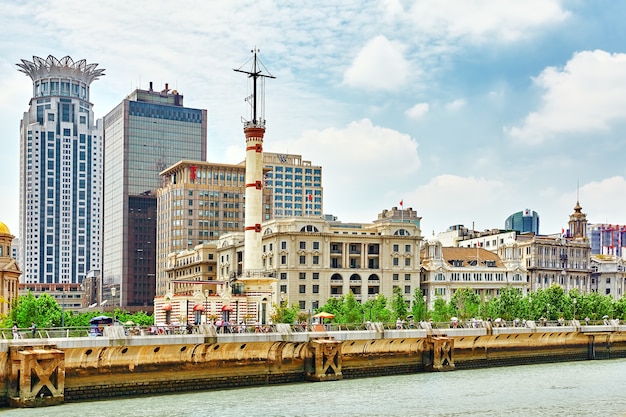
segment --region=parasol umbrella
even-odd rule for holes
[[[335,317],[334,314],[329,313],[325,312],[321,312],[314,315],[312,316],[315,318],[327,319],[331,319]]]
[[[458,318],[456,317],[451,317],[451,319],[449,320],[454,321],[458,321]]]
[[[126,321],[125,324],[126,325],[127,325],[131,326],[135,324],[132,320],[128,320],[130,321]]]
[[[601,318],[606,319],[610,318],[609,317],[608,315],[605,315]]]

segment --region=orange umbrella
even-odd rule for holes
[[[335,317],[333,314],[325,312],[321,312],[314,315],[312,316],[315,318],[327,319],[331,319]]]

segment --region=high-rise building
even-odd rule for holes
[[[539,217],[538,213],[529,209],[522,210],[524,211],[517,212],[511,215],[506,219],[505,224],[505,230],[514,230],[520,233],[532,233],[539,234]]]
[[[106,300],[109,305],[119,305],[129,310],[139,310],[152,305],[155,293],[156,271],[156,228],[157,222],[156,191],[161,185],[161,171],[183,159],[206,160],[207,124],[207,110],[183,107],[183,96],[166,85],[163,91],[154,91],[151,82],[149,90],[137,89],[104,117],[105,156],[104,185],[104,234],[101,302]]]
[[[157,190],[158,217],[157,226],[157,270],[156,295],[164,295],[168,289],[167,260],[169,254],[192,249],[197,245],[214,241],[223,234],[234,232],[244,232],[245,163],[235,164],[224,164],[208,162],[183,160],[162,171],[162,187]],[[271,218],[271,191],[267,188],[263,188],[263,215],[265,219]]]
[[[322,167],[313,165],[310,161],[303,160],[301,155],[270,153],[266,151],[263,155],[263,164],[268,170],[265,176],[265,186],[272,190],[273,200],[272,204],[275,217],[310,216],[322,216],[323,208]]]
[[[589,238],[591,245],[591,253],[594,254],[614,255],[622,258],[624,252],[623,250],[626,245],[626,226],[613,224],[587,224],[587,235]]]
[[[103,138],[101,123],[94,123],[93,105],[90,101],[90,84],[104,74],[104,70],[96,68],[98,64],[87,64],[84,59],[74,62],[70,56],[59,59],[49,55],[47,59],[34,56],[32,61],[23,60],[18,65],[20,71],[30,76],[33,82],[33,94],[28,111],[24,113],[20,128],[20,228],[22,280],[26,283],[80,283],[90,269],[100,269],[101,243]]]

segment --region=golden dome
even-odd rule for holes
[[[9,229],[4,223],[0,222],[0,234],[6,234],[10,235],[11,234]]]

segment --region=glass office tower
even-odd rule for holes
[[[106,300],[109,305],[121,306],[129,310],[143,310],[152,305],[155,293],[156,271],[156,191],[161,185],[160,171],[183,159],[206,160],[207,110],[183,107],[183,96],[166,85],[163,91],[153,91],[151,82],[149,90],[136,90],[104,117],[105,160],[104,179],[104,229],[102,291],[102,303]]]
[[[88,271],[100,269],[102,172],[103,162],[102,125],[94,121],[93,105],[90,101],[90,84],[104,74],[104,69],[97,69],[97,64],[87,64],[85,60],[74,62],[70,56],[58,59],[50,55],[45,59],[35,56],[32,61],[23,60],[17,66],[33,80],[33,94],[28,111],[24,113],[20,126],[20,262],[23,273],[22,283],[80,283]]]

